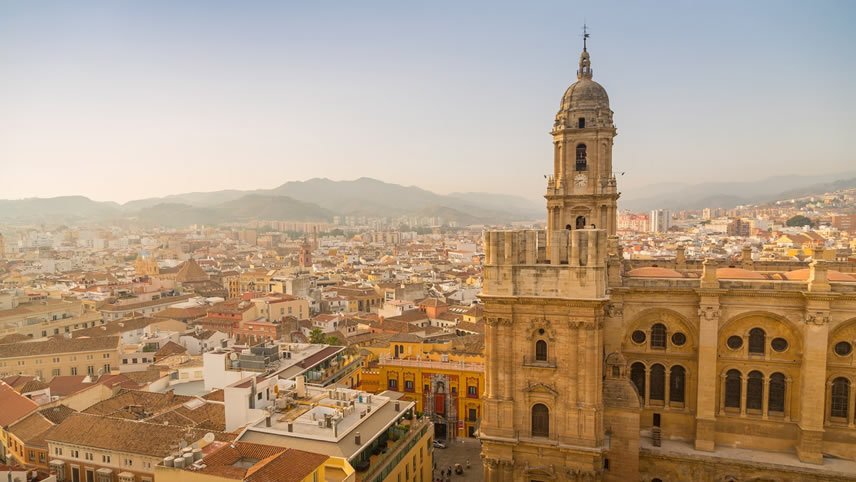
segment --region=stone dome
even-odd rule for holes
[[[554,127],[558,129],[573,127],[579,128],[592,127],[602,127],[613,128],[612,115],[609,105],[609,99],[605,88],[592,79],[593,73],[589,53],[584,49],[580,56],[579,69],[577,73],[578,80],[571,85],[564,93]]]

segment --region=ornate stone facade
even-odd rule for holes
[[[590,53],[583,49],[577,81],[565,93],[553,128],[554,171],[547,188],[548,227],[546,231],[498,231],[485,234],[484,306],[487,323],[484,415],[481,426],[485,476],[487,481],[672,480],[852,480],[856,470],[856,265],[816,261],[810,264],[753,262],[746,252],[737,266],[718,266],[716,262],[686,259],[681,249],[675,259],[657,264],[623,260],[620,244],[614,234],[618,194],[612,170],[612,140],[616,133],[605,89],[592,80]]]

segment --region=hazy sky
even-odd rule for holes
[[[810,1],[613,2],[313,1],[173,1],[33,2],[0,0],[0,198],[44,197],[73,194],[118,201],[183,192],[274,187],[286,181],[322,177],[348,179],[366,176],[445,193],[455,191],[509,192],[533,198],[541,196],[552,161],[550,130],[563,91],[575,78],[584,19],[590,25],[593,77],[608,89],[618,131],[614,156],[623,190],[661,181],[694,182],[759,178],[779,174],[844,171],[856,167],[856,2]]]

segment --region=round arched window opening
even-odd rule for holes
[[[686,342],[686,335],[680,332],[677,332],[672,335],[671,340],[673,345],[678,346],[683,346]]]
[[[728,338],[726,343],[728,347],[733,350],[736,350],[741,348],[743,344],[743,338],[739,336],[735,335]]]
[[[637,330],[632,333],[631,338],[634,343],[639,344],[643,344],[646,340],[646,336],[645,332],[640,330]]]
[[[788,341],[786,339],[778,337],[779,338],[774,338],[771,342],[771,346],[774,351],[779,352],[783,352],[787,350],[789,345]]]
[[[836,344],[834,348],[834,352],[839,356],[847,356],[851,354],[853,350],[852,344],[846,341],[841,341]]]
[[[539,335],[544,335],[545,331],[543,328],[540,328],[538,331]]]

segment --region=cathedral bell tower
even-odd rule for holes
[[[612,167],[612,145],[616,132],[606,90],[592,79],[593,75],[590,56],[585,44],[580,56],[577,80],[564,93],[552,130],[554,153],[554,173],[549,178],[546,194],[548,231],[594,227],[606,230],[609,235],[615,235],[618,193]]]
[[[479,295],[484,304],[486,359],[484,406],[480,428],[485,478],[488,482],[547,480],[576,481],[611,480],[611,473],[604,471],[610,451],[604,429],[603,329],[608,283],[608,265],[614,264],[617,194],[611,159],[613,137],[616,133],[605,89],[593,81],[589,54],[584,44],[576,82],[566,90],[552,132],[555,151],[554,168],[547,190],[548,223],[546,231],[486,231],[483,293]]]

